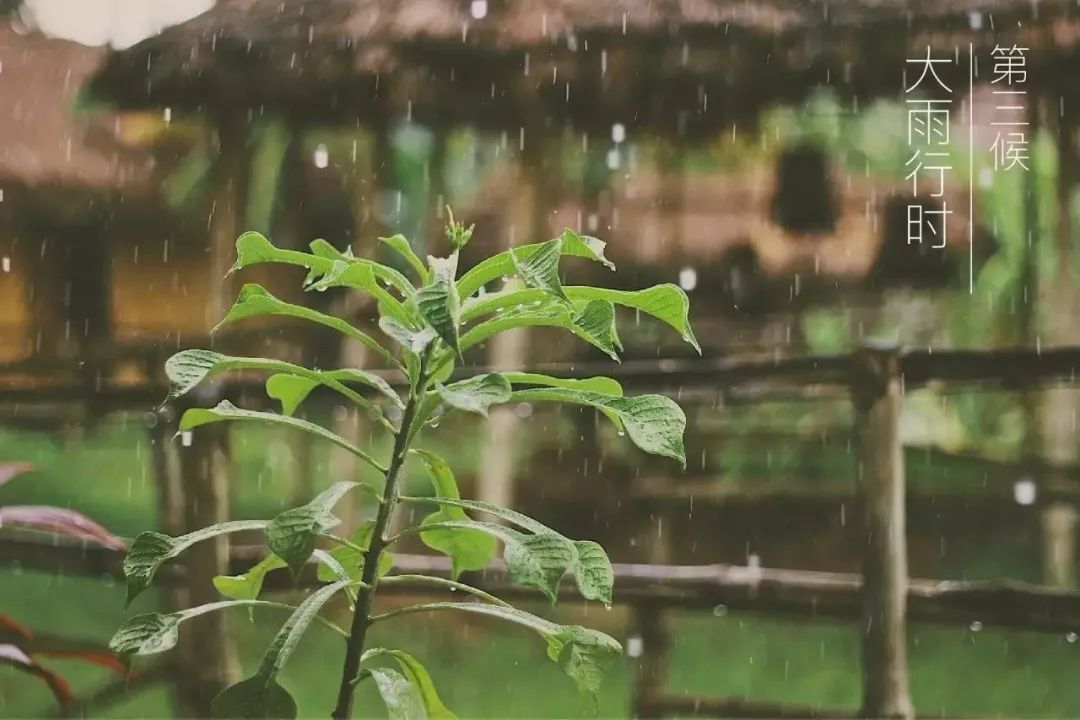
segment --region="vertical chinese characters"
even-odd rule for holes
[[[907,78],[915,77],[915,81],[905,84],[907,112],[907,142],[912,153],[906,164],[910,171],[906,177],[912,184],[912,199],[907,208],[907,240],[909,244],[929,241],[934,248],[944,248],[947,243],[947,218],[951,212],[944,197],[947,175],[952,169],[949,147],[953,90],[943,81],[938,69],[955,63],[951,58],[933,58],[929,45],[925,56],[907,60],[908,68]],[[920,202],[919,197],[930,197],[930,202]]]
[[[995,116],[991,124],[998,129],[995,139],[990,149],[993,154],[995,171],[1009,171],[1016,168],[1029,169],[1029,145],[1026,131],[1028,124],[1026,109],[1027,58],[1026,53],[1028,49],[1014,45],[1010,47],[995,46],[991,54],[993,62],[993,76],[991,83],[995,100]]]

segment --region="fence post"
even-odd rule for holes
[[[632,717],[638,719],[653,718],[662,718],[664,714],[662,699],[666,691],[665,685],[666,681],[669,646],[669,620],[663,608],[655,604],[642,602],[633,606],[632,610],[637,633],[641,643],[634,686]]]
[[[852,395],[856,411],[857,461],[858,492],[865,546],[863,550],[862,665],[863,696],[861,712],[864,717],[885,718],[912,718],[913,710],[909,690],[906,644],[906,606],[908,579],[905,527],[905,508],[904,471],[899,422],[902,402],[899,349],[894,345],[868,344],[855,353]]]

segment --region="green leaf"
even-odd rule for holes
[[[611,606],[614,575],[610,560],[601,546],[591,541],[573,541],[539,522],[519,512],[483,501],[458,498],[455,484],[452,495],[441,492],[440,483],[435,483],[439,497],[430,498],[402,496],[401,501],[413,503],[429,503],[441,505],[442,511],[429,515],[425,522],[441,522],[468,519],[463,510],[483,512],[506,520],[537,535],[558,535],[573,551],[571,561],[568,566],[574,577],[582,596],[589,600],[601,600],[606,606]],[[490,562],[490,556],[478,567],[468,569],[480,569]],[[456,533],[462,534],[469,531],[454,529]],[[435,549],[442,549],[427,543]],[[460,514],[451,512],[456,509]]]
[[[253,520],[249,521],[231,521],[204,528],[175,538],[155,531],[146,531],[137,536],[130,546],[123,562],[123,569],[127,584],[127,604],[148,587],[157,571],[164,562],[175,557],[195,543],[229,533],[248,530],[260,530],[266,527],[266,521]]]
[[[349,262],[340,260],[334,262],[329,271],[321,278],[309,286],[309,290],[324,291],[333,287],[346,287],[360,290],[372,296],[377,302],[381,311],[388,313],[404,325],[410,325],[412,320],[407,308],[380,285],[375,268],[386,268],[375,263],[357,261]]]
[[[229,273],[254,264],[270,262],[289,264],[308,269],[308,282],[312,283],[320,278],[324,279],[329,275],[340,273],[348,266],[365,266],[377,278],[392,285],[406,297],[411,297],[413,290],[411,285],[405,277],[395,270],[371,261],[352,257],[351,254],[339,252],[323,240],[317,240],[312,243],[313,254],[278,248],[274,246],[261,234],[254,232],[245,232],[237,240],[237,259]],[[345,267],[337,268],[338,264]]]
[[[386,668],[375,668],[367,671],[373,679],[387,709],[387,716],[389,720],[424,720],[428,717],[423,700],[418,689],[403,675],[398,671]]]
[[[216,422],[239,421],[250,421],[283,426],[297,429],[326,440],[348,451],[380,472],[385,472],[386,468],[367,453],[339,436],[318,425],[300,419],[273,413],[245,410],[238,408],[228,401],[224,400],[212,409],[196,408],[187,410],[180,419],[179,428],[181,432]]]
[[[436,332],[430,327],[426,327],[421,330],[415,330],[400,323],[392,317],[386,316],[379,319],[379,327],[383,332],[414,356],[419,356],[437,336]]]
[[[276,555],[271,554],[262,560],[245,573],[237,576],[217,576],[213,578],[213,584],[220,594],[227,598],[235,600],[250,600],[257,599],[261,591],[265,575],[273,570],[287,567],[286,563]]]
[[[431,527],[425,531],[440,530],[450,532],[459,531],[479,531],[501,540],[504,546],[503,555],[510,580],[516,583],[537,588],[554,604],[557,599],[557,593],[562,578],[576,560],[576,552],[572,543],[562,536],[551,531],[532,534],[523,533],[501,525],[470,520],[450,520],[424,524],[420,527]]]
[[[592,541],[580,541],[572,541],[578,555],[576,561],[572,567],[576,583],[582,596],[589,600],[599,600],[606,606],[610,607],[612,603],[612,597],[614,574],[610,560],[603,548],[599,544]]]
[[[212,702],[211,711],[213,718],[237,718],[258,720],[289,719],[298,717],[298,708],[291,694],[274,679],[264,680],[258,677],[253,677],[241,681],[223,690]]]
[[[166,361],[166,372],[170,380],[170,396],[175,397],[185,394],[206,378],[227,371],[244,369],[264,371],[292,375],[311,382],[307,383],[299,382],[290,384],[278,382],[275,391],[284,393],[283,407],[290,409],[285,414],[290,415],[316,384],[326,385],[367,411],[370,415],[389,429],[394,430],[379,410],[369,401],[342,383],[341,379],[372,384],[371,374],[352,370],[341,370],[326,372],[310,370],[304,367],[276,359],[228,356],[209,350],[192,349],[176,353]],[[380,383],[393,394],[384,381]]]
[[[423,283],[427,283],[429,278],[427,269],[422,261],[415,253],[412,249],[408,240],[402,234],[397,234],[389,237],[379,237],[380,241],[386,244],[398,253],[402,258],[406,260],[415,271]]]
[[[362,663],[384,656],[392,657],[399,665],[404,675],[417,693],[427,717],[431,720],[456,720],[456,716],[446,708],[438,694],[428,671],[415,657],[403,651],[380,648],[374,648],[364,653]]]
[[[572,332],[582,339],[600,349],[617,362],[618,356],[615,350],[615,340],[611,333],[611,322],[614,312],[610,304],[602,302],[581,303],[571,306],[558,302],[538,306],[523,306],[509,309],[497,316],[473,326],[461,337],[461,348],[462,352],[496,334],[514,328],[530,326],[546,326],[563,328]]]
[[[276,681],[276,676],[285,665],[303,635],[325,603],[337,592],[349,584],[343,580],[318,588],[303,601],[283,625],[267,649],[254,676],[227,688],[212,703],[212,714],[217,717],[268,718],[280,717],[293,718],[297,713],[295,703],[289,695]]]
[[[416,299],[417,308],[422,318],[456,354],[460,355],[458,328],[460,324],[460,304],[458,292],[454,282],[454,274],[456,266],[456,255],[446,259],[429,257],[432,271],[432,280],[417,292]]]
[[[247,318],[268,315],[275,315],[299,318],[331,328],[344,335],[357,341],[391,363],[395,362],[392,355],[375,339],[343,320],[300,305],[291,304],[279,299],[257,284],[245,284],[241,289],[236,301],[225,317],[211,332],[215,332],[228,323]]]
[[[305,505],[282,512],[270,522],[266,529],[268,544],[271,551],[287,564],[294,576],[298,576],[314,550],[318,537],[329,529],[337,525],[341,521],[330,512],[344,494],[356,486],[354,482],[343,481],[335,483]]]
[[[486,416],[491,405],[508,401],[511,395],[511,386],[500,373],[490,373],[476,376],[469,379],[447,385],[436,383],[436,392],[445,403],[453,408]]]
[[[520,385],[558,387],[579,391],[587,391],[616,396],[623,396],[623,391],[621,384],[612,378],[604,377],[597,377],[578,379],[572,379],[558,378],[541,374],[521,372],[503,372],[502,375],[513,385]]]
[[[514,274],[516,270],[513,256],[527,259],[540,250],[544,243],[540,243],[514,248],[514,256],[508,251],[497,254],[479,263],[464,274],[457,284],[461,297],[467,298],[488,283],[498,278]],[[614,271],[614,265],[604,257],[605,243],[595,238],[580,235],[566,228],[560,236],[562,254],[581,257],[600,262]]]
[[[600,687],[604,672],[618,657],[622,652],[621,644],[602,632],[576,625],[564,627],[557,635],[548,638],[548,653],[550,658],[558,662],[563,671],[574,680],[579,692],[593,699],[595,710],[595,699]]]
[[[133,655],[146,655],[164,652],[174,647],[178,641],[178,628],[182,618],[181,613],[147,613],[134,616],[124,622],[109,641],[109,649],[127,664]]]
[[[481,569],[487,566],[497,553],[497,539],[486,533],[470,529],[450,528],[422,531],[420,536],[425,545],[450,557],[452,561],[452,578],[457,579],[462,572]],[[446,499],[460,499],[459,493],[455,478],[449,466],[442,458],[423,450],[411,451],[421,459],[439,497]],[[424,518],[422,525],[456,521],[470,521],[468,515],[459,506],[441,505],[438,510]]]
[[[561,256],[562,238],[556,238],[538,245],[535,250],[526,252],[521,249],[510,249],[510,255],[518,275],[525,281],[528,286],[541,289],[562,300],[568,301],[567,297],[563,291],[559,276],[559,261]]]
[[[365,560],[365,554],[348,545],[341,545],[329,553],[343,568],[348,579],[355,581],[360,579],[363,571]],[[374,521],[363,521],[349,539],[350,543],[366,551],[369,547],[374,527]],[[389,553],[384,551],[380,556],[378,574],[381,578],[393,568],[393,556]],[[324,565],[320,565],[317,570],[317,579],[322,582],[329,582],[339,579],[332,569]]]
[[[266,391],[268,396],[279,401],[282,406],[282,414],[292,416],[314,388],[321,384],[326,384],[323,380],[341,383],[352,382],[365,385],[375,389],[393,402],[397,406],[403,408],[404,404],[400,397],[385,380],[375,374],[356,369],[341,369],[330,371],[318,371],[321,381],[307,376],[301,376],[285,373],[275,374],[266,380]]]
[[[601,300],[633,308],[650,315],[667,324],[677,331],[683,339],[701,354],[701,348],[696,339],[689,322],[689,300],[685,292],[675,284],[663,284],[641,290],[628,291],[582,286],[565,287],[565,292],[571,299]]]
[[[677,459],[685,468],[686,463],[683,439],[686,422],[682,409],[671,399],[660,395],[646,395],[631,397],[615,397],[593,392],[585,392],[563,388],[540,388],[514,391],[513,399],[523,401],[552,401],[593,406],[618,419],[635,445],[645,452]]]
[[[579,626],[562,626],[512,607],[476,602],[465,603],[435,602],[415,605],[389,612],[387,616],[408,613],[436,611],[458,611],[489,616],[524,626],[538,633],[547,643],[547,653],[549,658],[557,662],[564,672],[572,678],[580,691],[594,700],[603,673],[622,652],[622,647],[616,640],[601,632]]]
[[[281,403],[281,411],[283,415],[293,416],[301,403],[305,400],[312,390],[321,384],[316,380],[306,377],[283,373],[270,376],[266,381],[265,386],[267,396]]]

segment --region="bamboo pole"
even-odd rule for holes
[[[863,699],[861,711],[864,716],[882,718],[911,718],[913,713],[909,689],[906,644],[906,604],[908,585],[904,500],[904,474],[900,430],[901,392],[899,350],[893,346],[867,346],[856,353],[852,392],[857,414],[858,480],[865,546],[863,557],[862,654]]]

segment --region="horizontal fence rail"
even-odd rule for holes
[[[680,610],[712,610],[719,608],[791,616],[854,621],[861,615],[862,579],[858,574],[762,568],[721,564],[684,566],[615,563],[614,603],[630,606],[647,605]],[[911,579],[908,589],[908,616],[915,621],[968,626],[976,622],[983,626],[1058,633],[1076,632],[1080,626],[1080,592],[1049,588],[1016,581],[964,581]],[[112,549],[0,536],[0,565],[63,575],[122,579],[122,553]],[[537,591],[510,583],[500,560],[494,562],[489,570],[470,574],[470,583],[504,597],[543,599]],[[426,573],[450,577],[450,564],[446,557],[395,553],[393,571],[399,574]],[[295,582],[286,572],[267,576],[264,588],[276,591],[315,587],[314,563]],[[245,572],[266,554],[261,546],[234,546],[230,560],[230,574]],[[156,582],[167,587],[184,584],[184,564],[172,563],[163,567]],[[383,588],[387,594],[432,595],[432,586],[418,583],[396,583]],[[565,582],[559,600],[578,603],[581,597]]]

